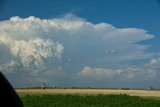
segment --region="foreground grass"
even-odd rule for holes
[[[149,98],[144,98],[133,96],[129,96],[124,94],[122,95],[70,95],[72,94],[65,95],[61,95],[63,94],[55,95],[45,94],[43,95],[26,95],[20,96],[25,107],[160,107],[160,100],[153,99]]]

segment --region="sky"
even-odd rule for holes
[[[0,3],[0,71],[6,76],[13,86],[17,87],[32,86],[39,86],[44,83],[50,86],[61,86],[70,87],[74,86],[81,87],[112,87],[117,88],[121,87],[138,88],[147,88],[152,86],[156,88],[160,88],[160,41],[159,43],[160,37],[160,0],[123,0],[119,1],[115,0],[1,0]]]

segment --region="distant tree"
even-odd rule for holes
[[[43,82],[42,89],[46,89],[47,85],[44,83]]]
[[[154,90],[154,87],[152,86],[149,88],[152,90]]]

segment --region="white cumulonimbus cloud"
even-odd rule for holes
[[[69,14],[65,16],[60,18],[46,19],[42,19],[32,16],[25,18],[21,18],[17,16],[12,17],[8,20],[2,21],[0,23],[0,69],[9,77],[13,75],[10,80],[14,80],[15,78],[19,81],[30,83],[27,78],[30,78],[30,80],[51,81],[53,82],[57,76],[61,77],[62,76],[57,74],[65,73],[64,69],[70,71],[70,72],[66,74],[68,78],[75,72],[80,71],[83,66],[88,65],[100,65],[104,66],[106,64],[117,64],[120,62],[138,60],[143,59],[150,58],[153,54],[145,52],[149,45],[141,45],[137,42],[153,38],[153,35],[148,34],[146,30],[142,29],[132,28],[116,28],[110,24],[104,23],[95,24],[73,15]],[[120,75],[124,72],[118,69],[114,72],[110,69],[93,68],[89,67],[84,67],[81,74],[87,74],[98,75],[102,77],[106,76],[110,78],[116,75]],[[128,69],[127,73],[131,72]],[[20,77],[15,77],[16,74]],[[54,74],[56,76],[54,79]]]

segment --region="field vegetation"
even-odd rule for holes
[[[100,95],[90,95],[72,94],[26,94],[24,95],[20,94],[20,97],[24,105],[24,107],[160,107],[160,99],[147,98],[143,98],[136,96],[131,96],[124,94],[120,94],[114,95],[116,94]]]

